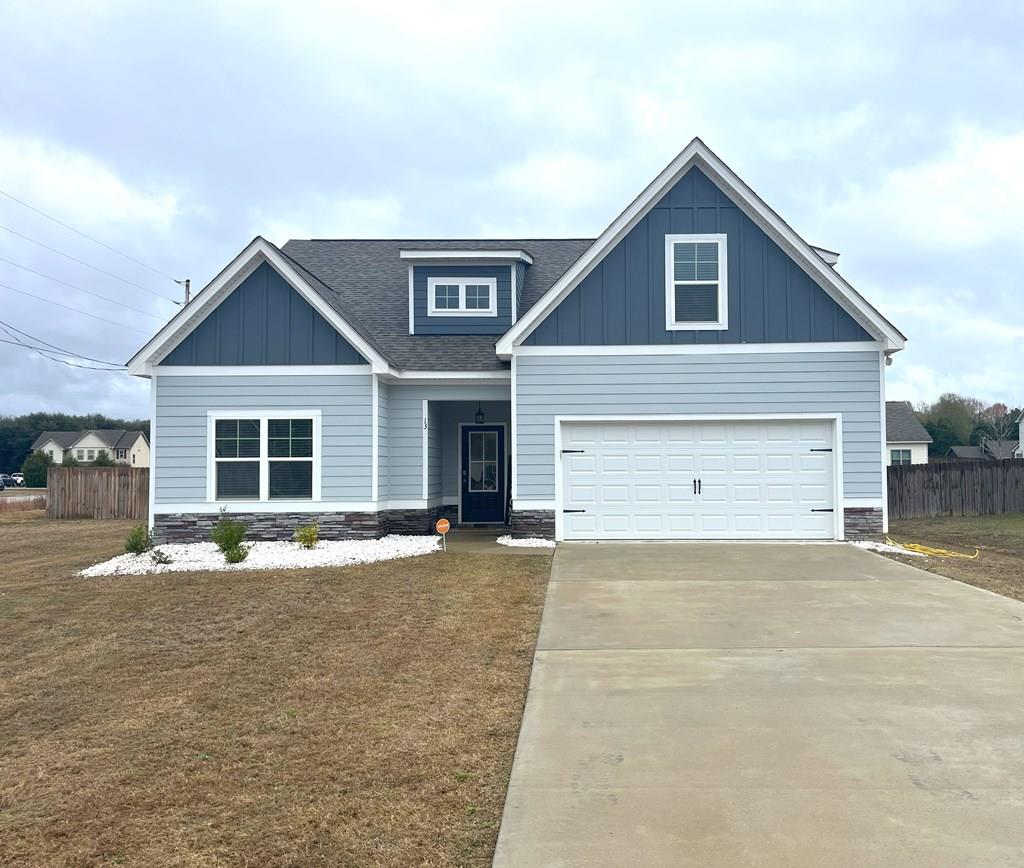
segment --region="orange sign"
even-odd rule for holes
[[[449,520],[445,518],[442,518],[437,521],[435,526],[436,530],[439,534],[444,535],[450,530],[450,524]]]

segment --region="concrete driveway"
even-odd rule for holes
[[[846,545],[688,544],[565,544],[556,552],[520,738],[495,857],[496,866],[867,866],[1024,866],[1024,604],[928,574]]]

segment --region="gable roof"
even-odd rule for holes
[[[909,402],[901,401],[887,401],[885,406],[886,426],[886,442],[919,442],[930,443],[934,440],[915,415]]]
[[[682,176],[693,166],[699,166],[763,230],[840,305],[891,353],[903,349],[906,338],[829,265],[819,252],[805,241],[698,138],[694,138],[687,146],[604,231],[589,248],[558,280],[531,309],[497,341],[498,354],[507,357],[531,332],[591,271]]]
[[[947,455],[953,456],[954,458],[972,460],[984,460],[988,457],[984,451],[978,446],[964,445],[956,445],[949,448]]]
[[[31,449],[34,451],[40,448],[48,442],[53,441],[63,449],[69,449],[82,435],[83,431],[45,431],[36,438],[32,445]]]
[[[44,432],[33,442],[31,450],[37,450],[51,440],[59,445],[63,450],[73,448],[75,444],[89,434],[94,434],[107,448],[131,448],[139,438],[148,441],[144,432],[135,430],[115,429],[87,429],[78,431]]]
[[[1002,460],[1012,458],[1019,445],[1019,441],[1015,439],[998,440],[994,439],[986,439],[983,444],[983,449],[993,457]]]

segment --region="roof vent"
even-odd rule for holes
[[[840,255],[838,252],[833,251],[823,248],[817,247],[812,245],[812,249],[830,266],[834,267],[837,263]]]

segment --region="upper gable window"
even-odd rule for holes
[[[427,283],[428,307],[428,316],[497,316],[497,282],[495,278],[465,278],[429,277]]]
[[[666,235],[666,328],[670,330],[723,330],[727,328],[727,238],[725,234],[703,235]]]

